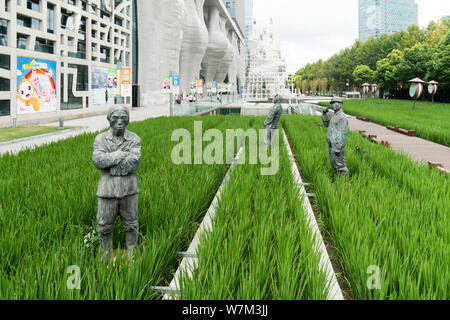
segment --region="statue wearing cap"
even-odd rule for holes
[[[98,135],[95,139],[93,149],[93,162],[96,168],[100,170],[102,174],[99,182],[97,195],[98,199],[97,230],[101,239],[103,255],[109,260],[115,220],[120,215],[126,235],[127,254],[132,255],[137,244],[139,227],[138,222],[138,197],[139,191],[136,173],[141,159],[141,141],[139,136],[125,129],[129,122],[129,109],[124,106],[112,106],[108,112],[107,117],[111,128],[106,132]]]
[[[275,130],[278,129],[279,120],[280,120],[282,113],[282,108],[281,104],[282,102],[282,98],[281,96],[277,94],[274,98],[274,106],[268,116],[264,123],[265,128],[266,126],[266,131],[265,142],[267,146],[271,146]]]
[[[331,101],[331,106],[335,113],[331,118],[328,115],[328,109],[324,110],[322,117],[323,122],[326,127],[328,127],[327,138],[330,161],[332,166],[337,173],[348,177],[348,170],[346,164],[345,151],[348,129],[348,120],[342,109],[343,99],[339,97],[333,97]]]

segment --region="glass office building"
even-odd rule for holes
[[[359,0],[358,4],[359,8],[359,38],[361,41],[365,41],[371,38],[378,38],[383,34],[392,34],[398,31],[407,29],[410,24],[418,24],[418,6],[415,0]]]

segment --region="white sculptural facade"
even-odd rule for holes
[[[243,86],[244,71],[244,38],[220,0],[138,0],[139,68],[138,82],[140,86],[140,97],[141,105],[148,106],[168,103],[169,96],[163,93],[163,79],[171,74],[180,76],[180,92],[189,94],[191,81],[196,80],[202,75],[205,81],[215,81],[222,82],[226,80],[237,89],[239,80]],[[240,42],[240,48],[236,43]]]
[[[248,70],[244,92],[244,99],[249,100],[264,100],[273,97],[277,94],[281,94],[284,96],[289,92],[286,88],[286,84],[288,79],[288,75],[286,71],[286,66],[284,58],[282,57],[280,43],[276,38],[271,30],[272,23],[269,26],[262,28],[255,27],[249,41],[248,49],[249,53]]]

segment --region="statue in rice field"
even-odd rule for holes
[[[100,170],[102,174],[99,182],[97,195],[98,199],[97,230],[100,237],[103,256],[108,261],[111,256],[111,247],[115,220],[120,215],[126,235],[127,255],[132,256],[137,245],[139,228],[138,219],[138,198],[139,190],[136,172],[141,158],[141,141],[139,136],[125,129],[129,122],[129,109],[124,106],[112,106],[108,112],[107,117],[111,128],[106,132],[98,135],[95,139],[93,150],[93,162],[96,168]]]
[[[348,170],[346,165],[345,152],[346,143],[348,131],[348,120],[342,109],[343,105],[343,99],[339,97],[333,97],[331,101],[331,105],[334,112],[334,115],[330,118],[328,114],[329,109],[325,109],[323,112],[322,119],[325,126],[328,127],[327,138],[330,161],[332,166],[337,173],[348,177]]]

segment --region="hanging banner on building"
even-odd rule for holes
[[[123,97],[131,97],[132,92],[131,73],[131,68],[126,67],[121,69],[121,84],[120,89],[122,98]]]
[[[213,94],[217,93],[217,83],[218,82],[214,81],[212,83],[212,92]]]
[[[57,106],[56,91],[56,77],[57,66],[56,62],[30,58],[17,57],[17,114],[27,114],[39,112],[47,112],[56,111]]]
[[[227,92],[227,84],[226,83],[222,83],[222,92],[225,93]]]
[[[190,91],[191,94],[196,94],[197,92],[197,82],[196,80],[192,80],[191,82]]]
[[[211,93],[212,91],[212,81],[207,81],[206,83],[206,87],[207,93]]]
[[[178,95],[180,92],[180,86],[179,88],[180,82],[179,75],[173,75],[172,78],[172,93]]]
[[[171,92],[171,77],[169,76],[165,76],[163,82],[163,93],[166,94],[170,94]]]
[[[114,98],[109,96],[108,83],[109,76],[108,75],[108,68],[98,67],[92,67],[91,78],[91,95],[92,103],[93,107],[99,107],[112,106],[114,103]]]
[[[203,94],[203,79],[198,79],[197,82],[197,93],[199,94]]]
[[[117,68],[109,68],[108,71],[108,93],[109,97],[115,97],[120,94],[118,87],[119,74]]]

